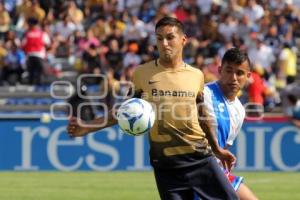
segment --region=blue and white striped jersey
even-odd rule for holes
[[[242,126],[245,116],[245,110],[239,99],[236,97],[234,101],[229,101],[224,95],[219,86],[217,82],[213,82],[205,85],[204,90],[204,104],[208,111],[208,116],[213,120],[213,124],[212,124],[216,131],[217,136],[220,147],[225,148],[227,144],[232,145],[234,140],[239,132]]]

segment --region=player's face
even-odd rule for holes
[[[225,95],[226,96],[230,98],[235,98],[240,89],[242,89],[245,85],[247,81],[251,74],[249,70],[249,65],[248,61],[244,61],[242,64],[238,64],[230,63],[227,62],[223,63],[221,67],[219,68],[220,76],[219,82],[222,88]]]
[[[185,45],[186,41],[186,36],[181,32],[180,32],[176,26],[165,26],[158,28],[156,31],[157,47],[159,52],[160,58],[166,61],[169,61],[177,57],[182,55],[183,46]]]

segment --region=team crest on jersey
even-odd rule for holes
[[[218,108],[220,112],[224,112],[225,110],[225,104],[223,103],[219,103],[218,106]]]

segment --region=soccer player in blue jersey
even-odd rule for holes
[[[212,82],[205,85],[204,90],[204,104],[214,130],[218,143],[221,148],[226,149],[232,145],[234,140],[241,129],[245,116],[245,110],[239,99],[237,97],[238,93],[245,85],[250,75],[250,61],[246,53],[237,48],[231,48],[223,56],[221,65],[219,68],[220,77],[218,81]],[[241,200],[256,200],[257,198],[247,186],[242,182],[244,177],[239,177],[230,173],[230,166],[226,166],[229,170],[223,168],[224,173],[228,178]]]

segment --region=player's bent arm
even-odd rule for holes
[[[201,127],[205,133],[213,152],[215,152],[219,151],[219,148],[221,148],[218,144],[217,137],[216,139],[216,135],[213,131],[212,124],[212,120],[209,116],[205,107],[204,102],[203,95],[201,94],[200,93],[197,97],[196,101],[198,106],[198,112],[200,117],[199,119],[199,123]]]
[[[79,122],[81,121],[76,118],[71,118],[68,125],[67,130],[68,133],[70,137],[80,137],[88,135],[88,134],[114,125],[117,124],[116,114],[116,110],[110,110],[106,116],[100,117],[95,119],[90,122],[86,123],[81,123]],[[128,93],[128,97],[131,98],[141,98],[142,94],[142,90],[134,90],[130,88]]]
[[[88,132],[92,132],[97,131],[103,129],[107,127],[110,127],[116,124],[117,124],[117,120],[115,116],[115,112],[116,111],[112,110],[108,112],[107,116],[100,117],[95,119],[88,123],[88,125],[92,125],[91,126],[89,130],[91,130]],[[103,124],[103,126],[99,126],[99,124]]]
[[[226,168],[230,171],[236,160],[235,156],[225,149],[222,149],[218,144],[217,138],[212,125],[213,121],[209,116],[205,107],[204,102],[203,94],[199,94],[197,97],[198,112],[200,117],[199,123],[201,127],[205,133],[207,139],[216,157],[220,159],[222,162],[225,168]]]
[[[70,137],[80,137],[85,136],[88,134],[114,125],[117,124],[117,120],[115,117],[115,112],[114,110],[110,110],[107,115],[95,119],[87,123],[85,122],[80,122],[80,120],[76,118],[71,118],[68,125],[67,130],[68,133]]]

